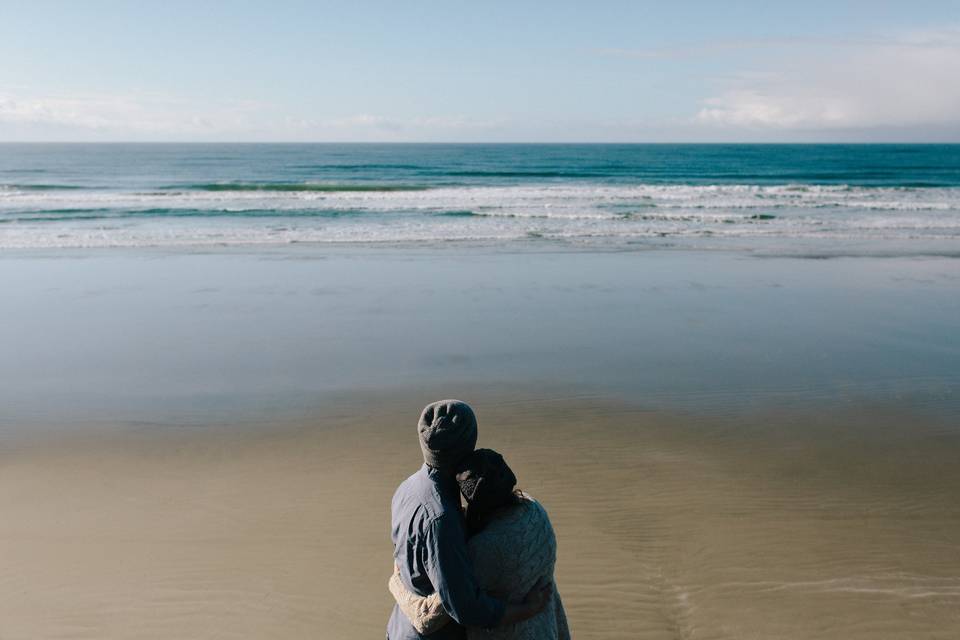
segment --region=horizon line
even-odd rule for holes
[[[41,140],[0,140],[0,145],[19,144],[63,144],[101,144],[105,145],[138,144],[211,144],[256,145],[264,144],[281,145],[481,145],[540,145],[544,146],[575,145],[752,145],[863,145],[960,145],[960,140],[940,141],[784,141],[639,141],[502,141],[371,141],[353,140],[347,141],[313,140],[306,141],[272,140],[251,141],[237,140]]]

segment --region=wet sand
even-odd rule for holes
[[[695,409],[709,415],[780,406],[855,405],[896,396],[904,405],[925,404],[955,416],[960,412],[960,347],[956,340],[960,310],[960,260],[941,258],[845,258],[814,260],[703,251],[595,251],[553,246],[488,247],[454,244],[429,248],[313,247],[171,251],[0,252],[0,331],[0,444],[7,433],[51,425],[70,429],[105,423],[148,423],[175,426],[310,418],[331,395],[419,386],[438,396],[486,388],[557,388],[573,394],[613,394],[667,410]]]
[[[558,582],[576,638],[956,638],[960,632],[960,499],[957,460],[960,438],[947,420],[877,405],[852,412],[758,413],[734,420],[688,413],[667,414],[603,397],[571,398],[515,389],[512,394],[470,396],[481,420],[480,445],[501,450],[516,472],[522,487],[545,503],[559,540]],[[412,389],[405,394],[369,394],[326,406],[309,419],[242,430],[232,426],[180,429],[112,428],[11,444],[0,455],[0,637],[9,640],[33,638],[381,638],[391,602],[385,586],[390,567],[389,498],[395,486],[420,463],[413,427],[420,406],[433,397]]]

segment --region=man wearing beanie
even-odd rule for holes
[[[418,434],[425,464],[399,486],[392,500],[392,537],[395,561],[403,585],[412,592],[425,597],[437,591],[444,609],[453,621],[427,635],[420,635],[396,604],[387,626],[387,640],[416,640],[427,638],[439,640],[465,639],[465,626],[492,627],[519,622],[534,616],[546,606],[551,594],[551,585],[537,584],[520,603],[505,603],[490,596],[479,588],[467,553],[465,524],[460,506],[460,496],[454,473],[457,463],[473,451],[477,440],[477,422],[474,412],[466,403],[456,400],[443,400],[426,405],[418,424]]]

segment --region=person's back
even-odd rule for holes
[[[463,582],[464,575],[437,576],[438,567],[443,566],[444,560],[436,557],[443,540],[449,537],[458,537],[463,541],[466,535],[459,510],[459,491],[454,481],[424,464],[421,469],[402,483],[395,493],[391,504],[392,520],[392,538],[395,550],[395,562],[405,586],[418,595],[427,596],[435,592],[442,596],[441,590],[451,591],[476,589],[471,585],[450,585],[449,580]],[[456,619],[472,624],[494,625],[503,613],[503,606],[477,590],[474,599],[480,606],[451,601],[449,613]],[[394,640],[422,637],[396,605],[388,623],[387,637]],[[453,621],[429,637],[436,640],[459,639],[464,637],[463,626]]]
[[[509,600],[521,597],[542,577],[553,580],[556,558],[556,539],[548,516],[542,505],[525,494],[513,504],[498,510],[478,533],[468,540],[468,550],[480,586],[498,599]],[[537,616],[514,625],[492,629],[469,627],[466,636],[471,640],[532,640],[569,639],[566,617],[558,594],[555,590],[552,604]]]

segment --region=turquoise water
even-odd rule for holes
[[[163,144],[0,144],[0,248],[46,248],[373,243],[410,244],[457,242],[504,244],[553,242],[567,245],[714,248],[816,255],[860,254],[955,255],[960,234],[960,145],[519,145]]]

